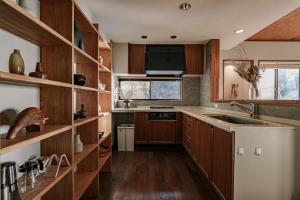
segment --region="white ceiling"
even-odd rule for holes
[[[221,49],[230,49],[259,31],[263,28],[287,14],[300,6],[300,0],[78,0],[80,4],[86,6],[92,14],[95,22],[100,24],[102,29],[107,35],[111,39],[115,42],[146,43],[205,43],[210,39],[221,39]],[[178,9],[179,5],[183,2],[189,2],[192,6],[191,10],[185,12]],[[234,31],[241,28],[246,31],[238,36]],[[175,40],[171,40],[169,36],[174,34],[179,37]],[[148,35],[148,39],[144,40],[140,38],[143,35]]]

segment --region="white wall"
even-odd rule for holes
[[[241,44],[246,51],[247,55],[247,59],[254,60],[254,64],[258,65],[258,60],[300,60],[300,42],[258,42],[246,41],[235,47],[230,50],[221,51],[220,56],[220,80],[219,78],[220,89],[219,94],[222,99],[223,95],[223,59],[238,59],[239,49],[241,49]]]
[[[128,43],[113,43],[113,69],[114,73],[119,74],[128,74]]]
[[[25,64],[25,74],[35,70],[36,61],[37,62],[40,60],[39,55],[39,47],[20,38],[0,29],[0,70],[7,72],[9,71],[8,64],[10,54],[12,53],[14,49],[19,49],[24,60]],[[39,89],[34,87],[23,86],[7,85],[9,84],[0,83],[0,113],[7,109],[14,109],[19,112],[28,107],[32,106],[39,107],[40,105],[39,93]],[[29,156],[35,154],[40,155],[40,147],[39,143],[35,143],[35,144],[27,146],[21,150],[17,150],[0,156],[0,162],[11,160],[19,163],[27,160]],[[30,12],[35,16],[39,17],[39,1],[35,0],[32,3],[32,9]],[[0,134],[6,133],[9,127],[9,126],[0,124]]]

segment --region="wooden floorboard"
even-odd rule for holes
[[[208,200],[215,199],[209,191],[203,181],[203,177],[199,174],[195,165],[183,151],[139,151],[137,152],[114,152],[113,157],[112,174],[106,173],[101,175],[100,190],[100,199],[103,200]]]

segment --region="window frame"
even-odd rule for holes
[[[275,80],[274,87],[274,99],[272,100],[288,101],[290,100],[280,99],[279,98],[279,69],[283,69],[285,68],[280,68],[279,65],[284,65],[284,62],[298,62],[299,64],[299,84],[300,86],[300,60],[258,60],[258,65],[260,69],[267,68],[275,69],[274,70],[274,74],[275,72],[274,78],[275,76],[274,82]],[[261,63],[263,62],[274,62],[274,65],[272,67],[261,67]],[[294,101],[299,101],[300,98],[300,88],[299,86],[298,96],[299,99],[297,100],[291,100]],[[288,67],[285,69],[294,69],[292,68],[288,68]],[[264,100],[268,100],[266,99],[261,99]],[[271,64],[269,65],[271,66]]]
[[[122,78],[120,77],[118,81],[118,87],[121,88],[121,82],[124,81],[149,81],[150,83],[150,87],[149,91],[150,97],[149,99],[131,99],[129,100],[140,101],[178,101],[183,101],[183,79],[181,78],[169,78],[165,77],[157,78],[159,77],[153,78],[149,77],[141,78]],[[153,81],[180,81],[180,99],[152,99],[151,96],[151,82]],[[125,99],[121,98],[121,96],[119,93],[118,95],[118,99],[119,101],[123,101]]]

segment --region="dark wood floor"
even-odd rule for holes
[[[202,178],[197,172],[196,166],[194,164],[183,151],[139,151],[137,152],[114,152],[113,157],[113,173],[101,174],[100,191],[101,200],[207,200],[214,199],[210,193],[206,188]]]

